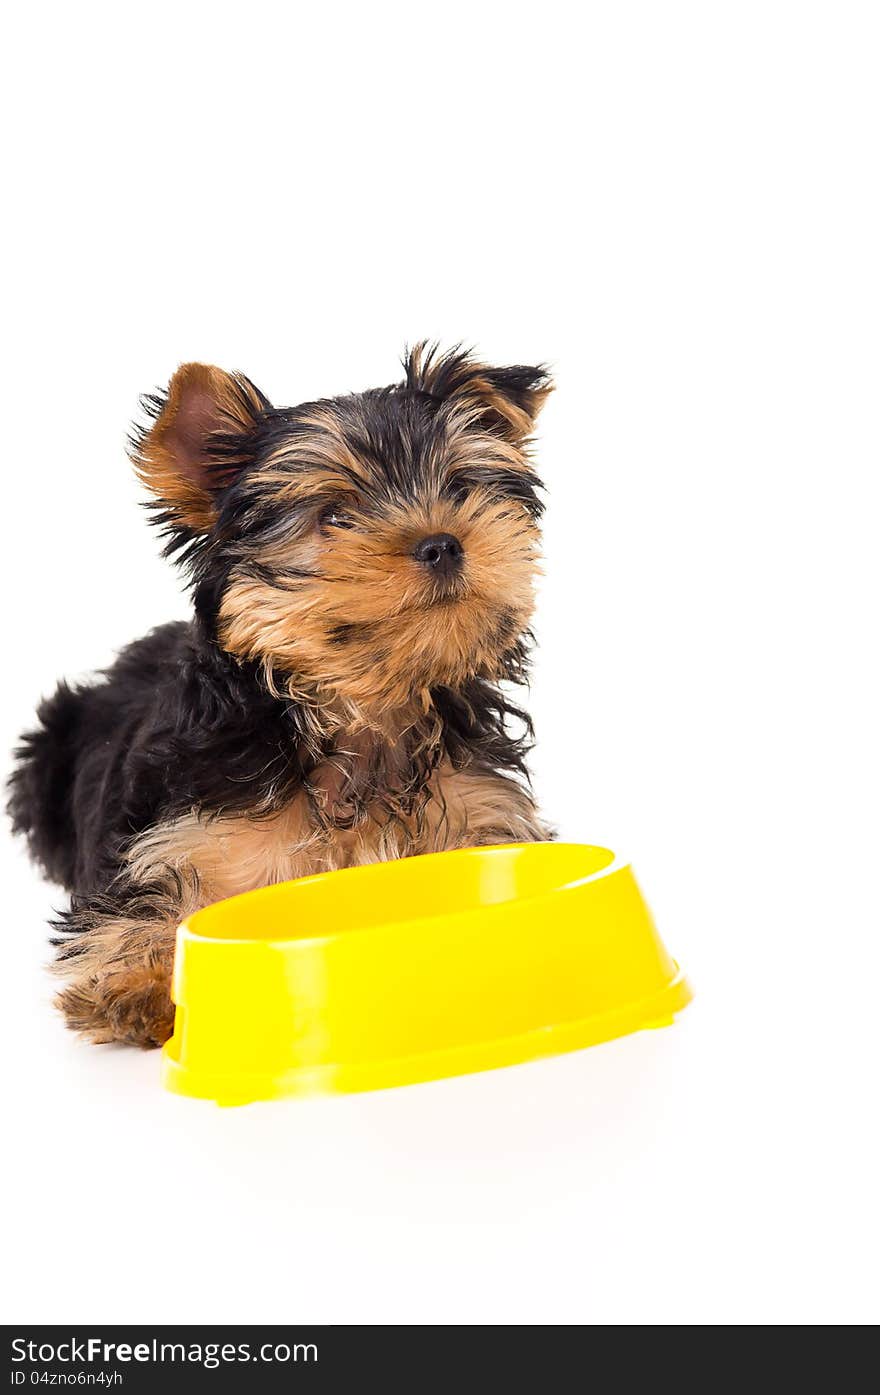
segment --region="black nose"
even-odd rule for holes
[[[413,550],[414,558],[437,574],[447,576],[451,575],[460,569],[464,555],[462,545],[456,537],[448,533],[437,533],[421,540]]]

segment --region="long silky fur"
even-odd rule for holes
[[[312,525],[327,468],[322,453],[337,451],[333,470],[356,485],[376,520],[429,481],[437,506],[453,510],[470,490],[502,519],[513,510],[533,532],[541,512],[540,482],[529,458],[527,432],[550,385],[544,368],[489,369],[459,349],[448,355],[419,344],[406,357],[404,383],[342,398],[278,410],[241,374],[225,378],[226,415],[207,441],[205,475],[192,513],[193,486],[152,501],[151,516],[192,585],[193,620],[163,625],[125,647],[112,667],[88,684],[62,685],[38,709],[36,726],[22,738],[10,784],[11,821],[49,877],[73,894],[71,909],[55,924],[63,962],[86,962],[91,971],[62,1003],[73,1026],[99,1013],[110,1037],[152,1043],[168,1025],[153,992],[107,992],[101,973],[116,981],[126,963],[137,983],[150,980],[158,955],[166,984],[168,967],[167,930],[184,904],[198,904],[198,887],[172,868],[151,887],[130,885],[125,856],[140,834],[188,815],[206,821],[239,814],[268,821],[301,793],[311,801],[315,827],[351,830],[371,816],[419,829],[438,767],[508,777],[526,786],[532,722],[504,689],[527,679],[529,632],[515,610],[496,612],[497,652],[491,665],[453,682],[427,682],[394,724],[379,706],[374,718],[359,701],[333,700],[318,682],[262,655],[231,651],[223,618],[235,580],[272,596],[288,594],[293,614],[299,597],[322,583],[311,568],[278,560],[278,538],[302,536]],[[167,468],[155,435],[170,400],[160,393],[144,399],[146,421],[131,438],[132,457],[148,486]],[[314,642],[325,645],[328,669],[372,644],[368,624],[343,616]],[[314,773],[329,762],[339,771],[339,788],[331,810],[313,787]],[[120,915],[119,943],[101,959],[104,930]],[[355,753],[347,751],[346,732],[360,731]],[[393,667],[395,656],[377,650],[375,663]],[[160,954],[153,927],[165,926]],[[455,456],[449,480],[441,473]]]

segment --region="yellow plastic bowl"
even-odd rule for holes
[[[601,847],[554,843],[531,843],[439,853],[312,876],[243,894],[200,910],[179,928],[173,982],[176,1017],[174,1035],[164,1048],[163,1081],[170,1090],[231,1105],[290,1096],[388,1087],[505,1065],[592,1045],[642,1028],[666,1025],[692,998],[688,984],[665,949],[630,868]]]

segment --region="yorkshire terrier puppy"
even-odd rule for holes
[[[11,815],[49,877],[72,892],[71,908],[57,921],[58,971],[69,980],[57,999],[69,1025],[95,1041],[159,1045],[172,1034],[170,978],[177,925],[194,908],[252,888],[329,869],[445,849],[550,838],[530,794],[525,762],[532,725],[498,684],[525,677],[541,506],[528,440],[551,383],[543,367],[487,367],[458,350],[445,354],[421,344],[406,357],[402,384],[279,410],[246,377],[194,362],[179,368],[164,394],[143,399],[149,422],[132,438],[132,457],[168,546],[192,578],[193,621],[165,624],[130,645],[94,685],[59,689],[38,710],[39,727],[24,737],[11,787]]]

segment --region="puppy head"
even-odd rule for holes
[[[169,550],[182,550],[194,573],[197,612],[217,641],[236,658],[260,664],[271,686],[318,706],[375,721],[395,709],[427,704],[432,686],[457,686],[474,675],[495,679],[515,673],[532,610],[541,486],[528,457],[528,440],[551,383],[542,367],[488,368],[460,350],[444,355],[422,345],[407,354],[403,383],[350,396],[276,410],[247,378],[195,363],[179,368],[165,396],[145,400],[153,422],[134,441],[133,459],[170,537]]]

